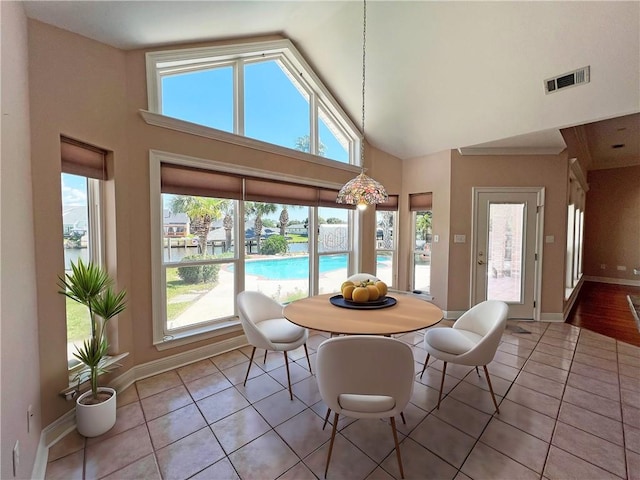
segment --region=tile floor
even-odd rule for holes
[[[412,400],[405,412],[407,424],[397,421],[406,478],[467,479],[640,479],[640,349],[568,324],[510,323],[493,362],[488,366],[500,406],[500,415],[495,414],[484,376],[479,378],[474,369],[451,365],[447,369],[444,398],[439,411],[436,407],[442,364],[431,360],[422,381],[417,376]],[[293,352],[292,374],[294,401],[289,400],[282,354],[269,353],[265,364],[257,353],[246,388],[242,384],[250,353],[249,346],[139,381],[118,395],[118,421],[112,430],[99,438],[85,439],[74,431],[50,449],[46,479],[301,479],[322,478],[331,429],[321,430],[325,411],[314,377],[308,371],[303,349]],[[388,420],[354,420],[341,418],[328,479],[379,479],[400,478]],[[426,355],[422,347],[423,331],[397,337],[414,346],[417,373],[421,370]],[[313,367],[316,347],[327,337],[314,332],[308,342]],[[519,325],[532,333],[514,333],[513,325]]]

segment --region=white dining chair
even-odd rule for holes
[[[325,479],[327,475],[336,433],[339,415],[357,418],[390,418],[396,453],[400,474],[404,478],[402,462],[398,441],[395,416],[401,414],[411,398],[414,382],[414,362],[411,348],[404,342],[389,337],[377,336],[354,335],[329,339],[320,344],[317,351],[316,376],[320,395],[328,407],[327,418],[330,412],[334,411],[333,427],[325,469]]]
[[[265,360],[267,351],[282,351],[284,355],[290,398],[293,399],[287,352],[296,349],[303,344],[311,373],[311,366],[307,346],[308,330],[294,324],[283,317],[282,305],[271,298],[260,292],[252,291],[243,291],[237,295],[237,302],[240,320],[248,341],[253,347],[249,363],[243,385],[246,385],[254,355],[257,348],[265,349]]]
[[[508,311],[508,305],[501,301],[489,300],[477,304],[466,312],[455,322],[451,328],[442,327],[427,330],[424,337],[424,346],[427,352],[427,356],[420,377],[421,379],[431,355],[444,362],[444,363],[437,407],[439,409],[442,395],[447,363],[451,363],[476,367],[483,366],[487,381],[496,411],[499,415],[499,409],[492,386],[487,366],[493,359],[506,326]]]

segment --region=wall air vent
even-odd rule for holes
[[[566,88],[588,83],[590,82],[590,65],[576,70],[548,79],[544,81],[545,89],[545,94],[553,93]]]

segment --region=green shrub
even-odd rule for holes
[[[187,284],[192,284],[212,282],[217,282],[219,274],[220,266],[217,264],[210,264],[206,265],[188,266],[179,267],[177,268],[179,277]],[[191,255],[183,257],[182,262],[187,262],[197,260],[207,260],[215,257],[208,255]]]
[[[267,238],[261,242],[261,253],[267,255],[272,255],[286,253],[288,248],[287,242],[284,236],[278,235],[272,235]]]

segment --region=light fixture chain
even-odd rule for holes
[[[366,37],[367,15],[367,11],[366,0],[363,0],[363,38],[362,61],[362,116],[361,127],[362,133],[361,152],[361,165],[362,171],[364,171],[365,127],[365,94],[366,72]]]

